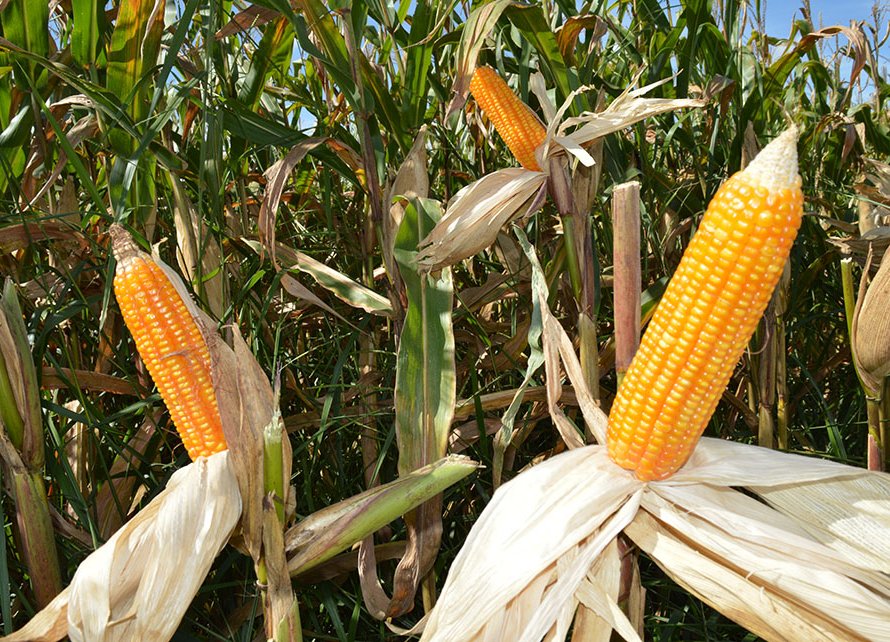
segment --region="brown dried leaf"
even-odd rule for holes
[[[539,204],[538,194],[543,194],[547,179],[544,173],[517,168],[510,168],[487,175],[459,191],[449,204],[444,215],[427,237],[422,240],[417,258],[418,264],[431,271],[447,266],[474,255],[494,242],[501,228],[512,219],[522,214],[531,213],[530,204]]]
[[[494,27],[504,10],[511,4],[512,0],[495,0],[481,6],[471,13],[464,25],[460,43],[457,51],[455,77],[452,89],[453,97],[446,110],[446,119],[450,118],[452,114],[462,109],[469,94],[470,81],[475,70],[478,55],[488,35]]]
[[[214,35],[215,39],[220,40],[237,33],[246,31],[263,25],[276,18],[281,14],[278,11],[258,4],[254,4],[234,15],[230,21]]]
[[[266,497],[263,503],[263,527],[262,531],[264,560],[267,573],[267,587],[265,597],[268,606],[264,609],[267,616],[266,627],[267,638],[273,638],[281,625],[293,630],[294,622],[291,616],[295,598],[290,579],[284,547],[283,526],[279,520],[276,511],[274,498]],[[288,635],[285,639],[298,639]]]
[[[205,333],[211,356],[211,373],[222,419],[223,429],[240,490],[243,507],[241,527],[248,550],[255,561],[259,559],[262,542],[263,502],[263,430],[271,421],[275,404],[274,392],[265,374],[241,336],[237,326],[233,326],[233,348],[228,347],[217,333]]]
[[[174,198],[173,205],[173,213],[177,242],[177,260],[182,271],[193,285],[196,291],[203,295],[204,302],[216,318],[222,318],[228,301],[225,277],[224,261],[220,246],[215,237],[209,233],[209,229],[200,218],[178,177],[173,174],[168,174]]]
[[[286,156],[274,164],[264,172],[267,183],[262,201],[258,219],[259,240],[270,253],[272,262],[276,265],[275,232],[275,222],[279,202],[286,183],[292,172],[308,153],[320,145],[329,141],[328,137],[316,137],[304,140],[293,147]]]
[[[59,366],[46,366],[42,369],[41,380],[41,388],[45,390],[58,389],[65,389],[74,384],[78,389],[124,395],[138,395],[138,390],[133,383],[123,378],[92,371],[68,368]]]
[[[66,135],[67,140],[71,147],[76,149],[83,141],[89,138],[95,137],[99,130],[98,120],[93,114],[82,118],[75,123],[68,131]],[[61,147],[61,145],[58,153],[59,157],[53,170],[49,177],[45,180],[43,185],[35,194],[31,200],[32,205],[51,188],[62,173],[67,164],[68,159],[65,148]]]
[[[27,247],[36,242],[47,240],[74,240],[80,237],[79,230],[69,224],[59,220],[49,220],[37,222],[30,222],[5,226],[0,229],[0,253],[10,253]]]
[[[585,14],[568,18],[563,25],[557,29],[557,43],[563,58],[567,65],[574,65],[574,52],[581,34],[585,29],[590,30],[589,41],[594,42],[607,33],[607,25],[600,17],[594,14]]]

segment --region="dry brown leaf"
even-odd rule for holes
[[[92,371],[68,368],[60,366],[46,366],[42,369],[41,380],[41,388],[45,390],[58,389],[66,389],[74,383],[77,389],[123,395],[138,395],[138,389],[131,381],[123,378]]]
[[[248,550],[255,561],[259,559],[262,544],[263,502],[263,430],[271,421],[275,407],[275,398],[269,381],[241,336],[237,326],[233,326],[233,348],[229,347],[216,333],[204,333],[211,356],[211,373],[216,393],[225,436],[241,494],[243,509],[241,528]]]
[[[276,265],[275,236],[275,223],[278,206],[283,191],[287,181],[294,169],[310,151],[329,140],[326,136],[305,139],[293,147],[285,157],[275,163],[264,172],[267,182],[260,209],[258,220],[258,229],[260,242],[270,252],[272,263]]]
[[[79,231],[72,225],[59,220],[46,220],[48,221],[30,222],[3,226],[0,230],[0,253],[10,253],[27,247],[36,242],[47,240],[73,240],[80,237]]]
[[[169,178],[174,198],[172,207],[177,243],[177,260],[181,269],[196,290],[203,295],[204,302],[216,318],[223,318],[228,299],[225,264],[220,245],[198,214],[179,178],[174,174],[170,174]]]
[[[279,16],[279,11],[256,4],[250,6],[234,15],[228,23],[214,34],[215,39],[220,40],[237,33],[249,30],[263,25]]]
[[[513,0],[495,0],[481,6],[469,16],[464,26],[456,57],[456,66],[452,88],[453,97],[446,110],[446,119],[450,118],[452,114],[463,108],[469,93],[469,84],[476,67],[478,55],[488,35],[497,22],[500,16]]]
[[[459,191],[449,204],[444,215],[420,245],[420,251],[417,258],[418,264],[432,271],[450,265],[475,254],[493,243],[504,224],[522,214],[531,213],[529,206],[532,202],[539,202],[535,195],[546,185],[546,174],[517,168],[510,168],[487,175]]]
[[[269,604],[264,610],[268,618],[265,623],[267,637],[272,639],[281,625],[291,629],[294,625],[291,615],[295,599],[288,570],[284,544],[283,528],[275,509],[275,499],[267,496],[263,503],[263,548],[265,565],[267,573],[267,587],[264,595]],[[290,637],[284,639],[297,639]]]

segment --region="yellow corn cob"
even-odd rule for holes
[[[518,161],[524,168],[534,171],[540,171],[540,167],[535,157],[535,149],[545,140],[546,130],[532,110],[516,96],[503,79],[491,67],[478,67],[471,80],[470,89],[477,103],[492,123]]]
[[[774,140],[744,169],[725,182],[713,198],[662,299],[618,391],[610,413],[607,443],[609,455],[618,465],[631,470],[643,481],[668,478],[686,462],[709,420],[773,292],[801,222],[803,201],[797,167],[796,131],[793,127]]]
[[[114,289],[123,318],[134,339],[137,348],[159,390],[191,459],[216,453],[226,449],[217,402],[211,379],[209,352],[201,331],[179,293],[158,264],[147,254],[141,251],[122,227],[115,224],[110,229],[117,264]]]

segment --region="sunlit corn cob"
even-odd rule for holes
[[[517,97],[502,78],[491,67],[478,67],[471,80],[470,89],[478,105],[490,120],[513,154],[524,168],[535,171],[541,171],[535,156],[535,149],[545,140],[546,130],[531,109]]]
[[[147,254],[141,251],[122,227],[115,224],[110,229],[117,264],[114,282],[114,291],[124,320],[134,339],[137,348],[170,412],[171,417],[192,460],[200,456],[207,456],[226,449],[217,402],[211,379],[210,355],[202,333],[179,293],[158,264]]]
[[[634,471],[640,480],[658,480],[670,476],[686,462],[710,418],[770,298],[783,269],[802,218],[802,196],[797,168],[796,129],[792,127],[767,146],[747,167],[727,180],[714,196],[659,305],[617,393],[609,416],[608,445],[609,456],[620,466]]]

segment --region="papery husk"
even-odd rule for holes
[[[852,563],[890,573],[890,540],[887,536],[887,529],[890,524],[890,476],[875,474],[864,474],[859,476],[768,488],[760,487],[752,488],[762,499],[797,523],[812,536],[841,554]]]
[[[529,205],[542,202],[542,190],[546,183],[546,175],[541,172],[535,172],[519,168],[510,168],[487,175],[460,190],[449,203],[444,215],[431,232],[421,242],[417,261],[419,265],[428,270],[435,270],[458,262],[475,254],[493,243],[503,225],[519,215],[529,213],[536,208]],[[534,198],[540,193],[541,198]]]
[[[558,640],[564,639],[566,613],[583,603],[628,640],[638,639],[632,627],[620,613],[605,578],[598,584],[594,572],[605,549],[585,548],[617,525],[680,584],[740,624],[768,640],[889,640],[886,623],[890,621],[890,579],[886,574],[885,534],[890,531],[890,476],[835,463],[707,437],[700,442],[685,466],[667,480],[645,484],[610,461],[601,445],[576,448],[524,472],[499,490],[472,530],[452,568],[437,605],[431,614],[422,640]],[[578,358],[559,323],[545,312],[545,350],[555,342],[590,431],[601,433],[608,419],[585,390]],[[741,491],[739,486],[761,495],[776,509]],[[849,499],[867,492],[863,502]]]
[[[855,564],[808,534],[801,524],[753,498],[732,488],[699,484],[693,485],[660,483],[650,485],[651,492],[644,494],[643,508],[672,533],[680,533],[691,548],[743,576],[742,583],[760,588],[770,605],[726,614],[748,628],[762,634],[752,622],[771,610],[779,612],[787,606],[790,612],[781,616],[774,614],[766,620],[777,634],[769,639],[857,639],[854,632],[866,639],[879,639],[890,618],[890,578],[864,564]],[[738,591],[731,583],[721,590],[695,594],[717,606]],[[672,560],[655,556],[656,562],[680,581],[694,581],[696,574],[671,571]],[[800,631],[809,627],[824,631],[824,638],[801,636]],[[801,457],[797,467],[803,469],[807,460]],[[633,530],[628,533],[636,540]]]
[[[853,336],[854,352],[858,367],[868,375],[873,390],[879,390],[880,379],[890,374],[890,316],[887,312],[890,308],[890,254],[885,254],[878,271],[871,282],[855,315]]]
[[[228,450],[206,458],[202,458],[174,473],[164,490],[106,543],[86,559],[79,567],[71,583],[68,610],[69,634],[72,641],[107,642],[142,640],[165,641],[172,637],[198,589],[203,582],[214,559],[227,542],[241,513],[241,504],[237,481],[230,463]]]
[[[553,141],[574,156],[585,166],[594,166],[595,158],[585,148],[598,139],[650,117],[675,110],[702,107],[708,102],[700,99],[686,99],[642,98],[646,93],[672,79],[668,78],[637,89],[628,88],[601,112],[586,112],[577,117],[562,119],[575,97],[592,88],[584,86],[572,93],[557,112],[555,118],[550,121],[542,155],[547,156],[549,147]]]
[[[583,603],[629,640],[639,639],[610,596],[610,581],[597,582],[595,571],[605,547],[622,529],[680,584],[750,630],[770,640],[887,640],[886,623],[890,621],[890,578],[868,559],[831,546],[830,538],[868,549],[880,559],[883,545],[871,546],[890,529],[889,476],[824,461],[714,439],[704,441],[686,467],[667,481],[644,484],[612,463],[599,445],[566,452],[529,470],[502,487],[479,519],[452,568],[438,603],[430,617],[422,640],[546,640],[563,640],[566,633],[565,613]],[[820,487],[854,484],[870,489],[870,501],[881,508],[870,512],[869,528],[854,528],[837,537],[818,507],[788,515],[735,488],[756,483],[755,493],[786,492],[791,507]],[[816,536],[809,534],[820,523],[825,528]],[[856,514],[855,503],[846,513]]]
[[[571,576],[576,585],[583,580],[593,559],[623,527],[621,520],[609,522],[616,510],[627,503],[640,486],[632,475],[608,476],[602,471],[617,469],[600,446],[590,446],[572,450],[528,470],[500,488],[471,531],[464,546],[452,565],[440,598],[427,623],[422,640],[518,640],[544,599],[544,592],[550,582],[550,573],[559,558],[586,540],[591,546],[584,557],[592,555],[579,577]],[[558,586],[558,595],[571,597],[574,590],[564,582]],[[546,615],[553,615],[563,604],[552,599]],[[553,622],[540,621],[536,626],[548,630]],[[600,529],[609,536],[606,540],[597,539]]]
[[[172,637],[219,551],[224,547],[240,516],[241,504],[236,478],[229,462],[229,453],[225,451],[197,461],[175,472],[162,492],[80,565],[67,589],[18,633],[0,640],[59,640],[67,634],[73,642],[130,642],[134,640],[166,641]],[[67,610],[67,626],[61,626],[60,619]]]

